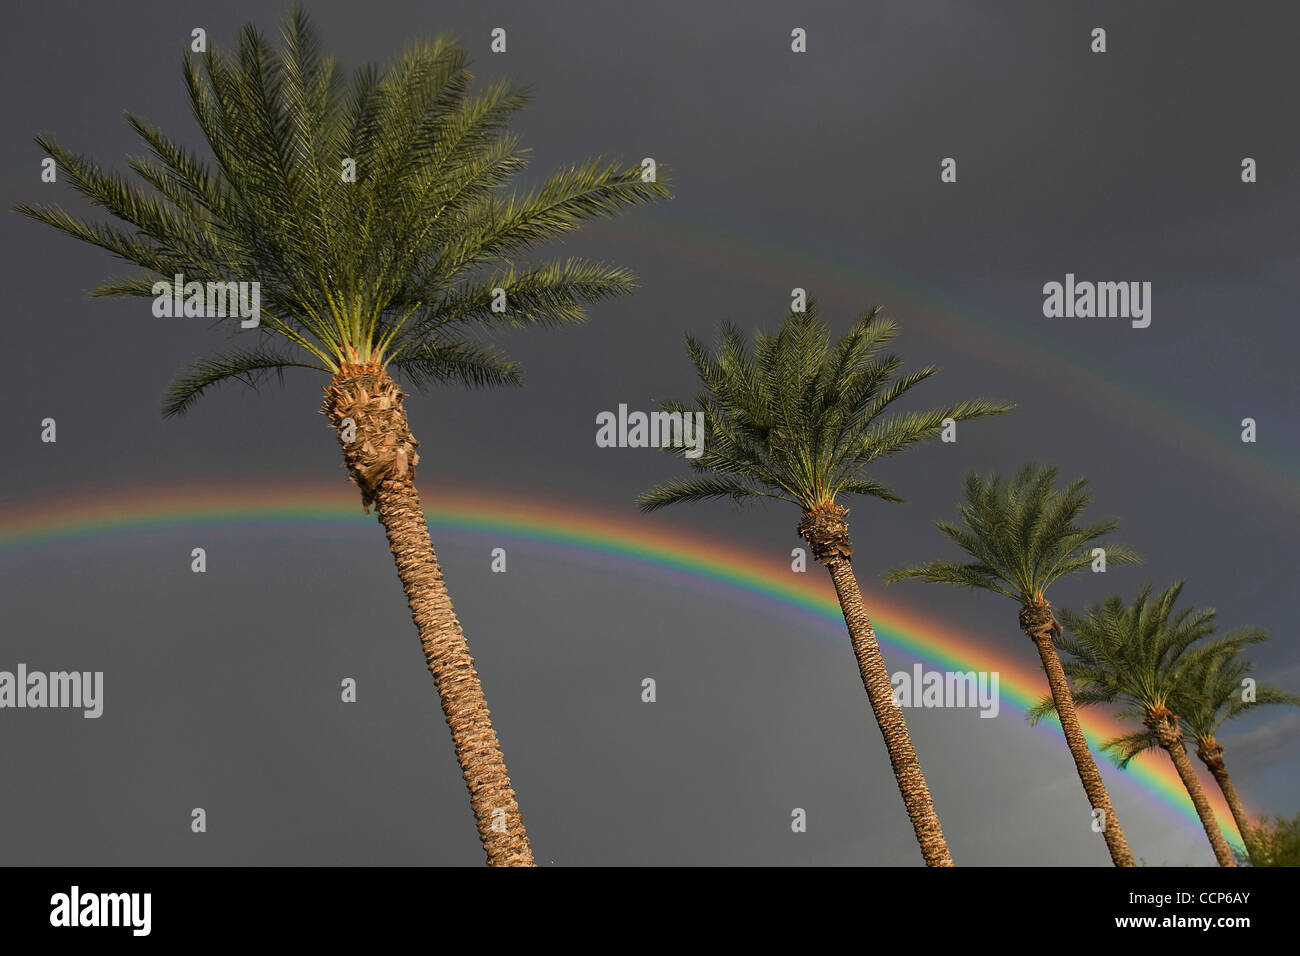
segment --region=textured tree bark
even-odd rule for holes
[[[828,565],[846,622],[864,686],[889,754],[894,775],[927,866],[954,866],[953,862],[901,709],[894,703],[893,688],[868,616],[863,606],[858,585],[849,561],[844,559]]]
[[[361,489],[365,508],[375,505],[388,539],[426,659],[440,697],[488,863],[494,866],[534,866],[533,856],[475,666],[447,590],[413,479],[418,457],[402,405],[403,393],[381,369],[364,366],[344,368],[326,387],[325,413],[338,433],[351,476]],[[352,441],[343,440],[348,418],[356,432]]]
[[[1021,626],[1037,647],[1064,735],[1084,790],[1092,807],[1102,811],[1105,823],[1103,835],[1114,866],[1132,867],[1136,865],[1108,796],[1108,792],[1090,750],[1078,719],[1075,703],[1054,642],[1054,633],[1059,633],[1059,626],[1050,610],[1050,605],[1045,601],[1025,605],[1021,612]]]
[[[1198,743],[1196,754],[1207,767],[1216,781],[1229,807],[1249,858],[1253,864],[1258,865],[1253,845],[1252,826],[1222,759],[1223,748],[1211,737]]]
[[[1177,717],[1165,709],[1147,714],[1143,722],[1155,732],[1161,745],[1169,755],[1193,803],[1220,866],[1227,867],[1236,866],[1236,862],[1220,829],[1217,820],[1187,755]]]
[[[815,557],[828,567],[847,626],[865,690],[889,754],[892,768],[926,865],[950,867],[954,865],[901,709],[895,704],[892,686],[851,565],[845,508],[832,504],[806,513],[799,527],[800,534],[808,540]]]

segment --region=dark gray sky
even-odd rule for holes
[[[1147,565],[1059,584],[1053,600],[1070,608],[1185,577],[1187,601],[1217,607],[1224,626],[1260,625],[1275,636],[1255,654],[1261,678],[1300,690],[1293,595],[1300,513],[1295,353],[1300,133],[1281,111],[1300,71],[1292,49],[1300,12],[1274,3],[883,3],[838,10],[835,4],[309,3],[324,44],[348,66],[387,59],[412,38],[450,31],[467,43],[480,79],[510,73],[536,88],[514,128],[534,151],[528,178],[599,153],[671,166],[676,199],[583,230],[563,250],[624,263],[641,276],[636,296],[598,307],[586,327],[498,339],[527,368],[527,389],[487,394],[447,390],[409,400],[426,504],[454,487],[559,501],[779,557],[798,543],[790,507],[699,506],[638,519],[631,500],[681,464],[649,450],[596,448],[595,413],[696,391],[681,334],[709,335],[723,317],[751,329],[779,324],[794,286],[807,287],[837,330],[877,302],[901,322],[900,352],[945,371],[916,391],[918,406],[977,395],[1013,400],[1019,410],[883,465],[879,473],[908,503],[852,502],[856,566],[869,602],[887,568],[948,553],[930,521],[952,514],[962,474],[1044,459],[1093,480],[1096,515],[1115,515]],[[482,861],[452,749],[380,529],[369,522],[350,529],[188,528],[0,552],[0,666],[106,671],[105,716],[94,722],[66,712],[0,711],[0,822],[10,863],[472,863]],[[541,863],[920,863],[844,633],[627,567],[518,546],[505,576],[488,572],[489,539],[465,534],[437,541]],[[1,218],[9,296],[3,399],[13,435],[0,468],[0,515],[151,485],[338,484],[341,501],[351,494],[319,409],[321,381],[305,370],[255,395],[227,386],[182,420],[159,421],[160,392],[180,365],[225,343],[201,321],[154,319],[146,301],[89,301],[84,292],[126,266],[12,213]],[[6,13],[2,117],[5,201],[73,200],[67,187],[40,183],[37,131],[119,169],[140,148],[122,118],[128,108],[199,149],[179,75],[180,52],[195,25],[223,46],[249,18],[273,31],[278,12],[261,3],[25,6]],[[955,860],[971,864],[1106,863],[1065,749],[1007,708],[992,721],[968,709],[907,713]],[[1300,810],[1300,717],[1266,710],[1224,731],[1225,758],[1250,806],[1289,817]],[[887,596],[1031,665],[1034,657],[1006,600],[908,583]],[[1134,853],[1153,864],[1213,863],[1202,832],[1103,765]],[[1152,322],[1043,318],[1041,286],[1065,277],[1152,282]],[[206,546],[212,570],[190,574],[189,548]],[[359,703],[338,703],[341,677],[358,678]],[[193,806],[208,810],[209,834],[188,832]],[[809,810],[808,833],[790,833],[791,807]],[[657,678],[659,702],[639,702],[641,677]],[[957,158],[958,183],[939,183],[939,161]],[[489,32],[508,30],[508,53],[489,54]],[[58,444],[38,441],[44,417],[58,420]],[[808,53],[789,52],[793,27],[808,30]],[[1094,26],[1108,30],[1108,53],[1089,52]],[[1239,181],[1245,156],[1258,160],[1259,182]],[[1245,416],[1258,421],[1258,443],[1239,442]]]

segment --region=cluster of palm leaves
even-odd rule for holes
[[[506,124],[526,100],[525,90],[503,80],[473,96],[464,49],[448,39],[416,45],[382,72],[366,66],[346,80],[320,49],[306,16],[296,9],[286,17],[278,50],[250,25],[229,57],[211,49],[183,65],[190,106],[213,157],[195,155],[137,116],[127,118],[149,153],[129,161],[141,184],[114,174],[43,136],[36,139],[77,192],[127,227],[94,223],[53,205],[19,205],[20,212],[146,270],[99,286],[95,296],[153,297],[156,280],[260,281],[263,316],[240,347],[194,362],[166,392],[164,415],[181,414],[212,387],[232,379],[254,386],[268,373],[303,366],[328,373],[323,408],[367,511],[373,505],[383,526],[444,711],[489,864],[532,865],[531,849],[470,651],[443,580],[414,481],[420,458],[393,372],[418,391],[448,381],[475,387],[519,383],[520,367],[473,334],[482,329],[582,322],[589,304],[632,291],[635,279],[625,268],[570,258],[517,263],[529,250],[589,221],[669,196],[665,183],[602,159],[575,165],[522,192],[510,186],[528,158]],[[901,501],[867,470],[961,422],[1006,413],[1007,403],[973,399],[923,411],[897,411],[896,403],[938,371],[931,366],[903,373],[901,358],[885,351],[897,328],[874,308],[836,342],[811,300],[774,334],[748,338],[728,325],[715,351],[688,336],[686,345],[703,387],[696,404],[664,403],[667,411],[704,413],[705,443],[690,475],[649,490],[640,500],[647,511],[686,500],[776,498],[800,507],[799,532],[832,577],[866,692],[926,864],[953,865],[947,844],[853,571],[844,494]],[[1145,590],[1130,607],[1114,597],[1084,617],[1064,616],[1073,637],[1065,638],[1045,596],[1052,581],[1090,566],[1091,548],[1116,522],[1077,523],[1089,499],[1082,479],[1057,490],[1055,470],[1029,466],[1013,482],[970,476],[959,524],[938,526],[975,560],[937,563],[892,574],[986,589],[1018,601],[1021,626],[1038,648],[1052,694],[1034,715],[1056,714],[1116,865],[1134,864],[1077,718],[1076,705],[1121,703],[1145,728],[1106,745],[1122,763],[1157,745],[1174,759],[1218,852],[1224,843],[1187,761],[1184,740],[1194,741],[1246,834],[1246,822],[1214,735],[1224,721],[1257,704],[1297,700],[1265,686],[1248,701],[1237,694],[1251,667],[1239,652],[1265,635],[1249,628],[1211,641],[1213,611],[1171,612],[1181,584],[1154,598]],[[1108,544],[1105,558],[1114,566],[1138,560],[1131,551]]]

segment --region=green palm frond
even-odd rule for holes
[[[1134,758],[1143,753],[1160,747],[1159,740],[1152,731],[1144,729],[1113,738],[1102,745],[1102,749],[1119,768],[1127,768]]]
[[[1003,403],[976,400],[958,403],[924,412],[901,414],[877,421],[861,435],[861,445],[857,450],[856,461],[859,468],[875,460],[895,454],[920,442],[937,437],[941,434],[946,420],[963,421],[1003,413],[1009,408]]]
[[[1055,702],[1051,695],[1046,695],[1026,711],[1026,719],[1032,725],[1036,725],[1044,719],[1050,716],[1054,716],[1056,712]]]
[[[1178,582],[1154,596],[1150,586],[1144,587],[1129,606],[1115,595],[1081,615],[1064,610],[1061,617],[1067,632],[1055,641],[1063,654],[1063,668],[1075,687],[1075,701],[1080,705],[1105,702],[1126,705],[1128,715],[1140,715],[1166,709],[1173,711],[1206,668],[1213,666],[1216,658],[1237,652],[1243,644],[1241,634],[1212,639],[1216,614],[1212,608],[1190,608],[1173,612],[1184,583]]]
[[[1116,689],[1103,684],[1071,688],[1071,698],[1077,706],[1104,704],[1114,704],[1118,698]],[[1047,717],[1056,715],[1056,706],[1054,698],[1049,694],[1040,699],[1038,703],[1026,711],[1026,718],[1031,725],[1036,724]]]
[[[962,564],[946,561],[933,561],[926,565],[912,568],[899,569],[889,572],[885,579],[888,584],[908,578],[917,578],[934,583],[946,583],[963,587],[984,589],[1015,598],[1019,596],[1006,585],[991,566],[979,564]]]
[[[1094,547],[1104,548],[1107,566],[1141,563],[1137,553],[1122,545],[1098,541],[1115,530],[1118,521],[1111,519],[1080,525],[1080,516],[1090,501],[1085,478],[1079,478],[1062,488],[1056,488],[1057,468],[1029,463],[1009,483],[997,475],[967,474],[964,486],[964,500],[959,506],[959,523],[936,521],[936,526],[975,560],[963,566],[944,560],[893,570],[885,578],[890,583],[910,578],[984,588],[1024,602],[1036,599],[1058,578],[1091,566]]]
[[[905,500],[888,487],[879,482],[866,478],[848,478],[838,485],[836,494],[854,494],[881,499],[890,502],[900,503]]]
[[[295,361],[263,348],[252,348],[227,354],[198,359],[179,374],[168,387],[163,400],[162,413],[165,418],[187,412],[206,390],[226,380],[237,380],[255,390],[266,372],[275,371],[278,379],[282,380],[284,368],[300,367],[324,370],[322,366]]]
[[[395,356],[424,342],[428,337],[470,324],[522,327],[531,325],[554,326],[583,322],[586,316],[585,305],[629,293],[635,288],[635,278],[629,270],[602,263],[571,259],[547,262],[522,272],[512,266],[442,293],[430,305],[412,302],[414,321],[392,323],[382,343],[390,356]],[[502,302],[503,312],[495,309],[496,302]]]
[[[640,506],[649,511],[675,502],[725,496],[738,500],[757,495],[792,501],[807,511],[834,500],[838,494],[858,494],[893,501],[902,500],[891,489],[863,471],[873,462],[939,435],[945,418],[967,420],[1007,412],[1011,405],[987,401],[960,402],[929,411],[890,414],[893,403],[936,372],[932,367],[900,376],[901,358],[881,352],[894,337],[897,327],[876,308],[861,316],[842,338],[832,344],[829,328],[819,319],[816,301],[809,300],[805,312],[791,312],[776,333],[757,332],[751,340],[729,323],[723,323],[714,350],[687,334],[685,346],[703,387],[694,403],[661,402],[663,410],[703,414],[704,436],[703,454],[687,460],[694,471],[707,476],[669,482],[640,496]],[[671,448],[684,456],[686,448]]]
[[[502,355],[493,346],[467,342],[443,342],[426,342],[390,361],[390,367],[400,370],[415,389],[425,389],[432,385],[453,382],[473,388],[522,385],[522,367]]]
[[[739,479],[724,476],[679,477],[664,483],[639,498],[643,511],[654,511],[672,504],[689,501],[700,501],[726,497],[738,502],[749,497],[773,497],[792,500],[784,495],[765,492]]]
[[[518,366],[465,338],[463,331],[582,322],[589,305],[633,291],[635,278],[626,268],[574,259],[524,262],[530,247],[561,237],[586,222],[669,196],[666,170],[660,165],[654,182],[644,182],[641,169],[599,158],[563,168],[531,190],[511,187],[529,157],[506,127],[528,100],[529,90],[506,78],[475,91],[464,48],[446,37],[414,43],[383,70],[367,65],[346,76],[322,50],[307,16],[295,7],[282,22],[278,48],[248,25],[228,53],[211,44],[205,55],[184,56],[183,79],[207,155],[193,151],[133,113],[126,120],[147,151],[127,160],[132,177],[111,172],[44,135],[36,141],[57,163],[59,179],[112,219],[101,223],[50,204],[16,204],[21,213],[138,266],[146,273],[110,280],[93,290],[96,296],[149,297],[155,281],[259,282],[262,317],[256,329],[233,330],[245,342],[265,343],[273,335],[306,352],[307,366],[335,373],[345,364],[392,362],[418,389],[453,380],[479,386],[516,383]],[[184,373],[164,403],[170,414],[186,408],[222,376],[246,381],[270,353],[259,343]],[[493,309],[497,288],[505,292],[506,310]]]
[[[531,246],[557,239],[590,218],[611,217],[629,207],[664,197],[663,185],[643,181],[640,167],[621,168],[615,163],[600,158],[557,172],[538,188],[522,196],[501,197],[489,195],[463,210],[463,216],[441,250],[436,272],[457,275],[470,264],[487,259],[498,259]]]
[[[1268,640],[1268,633],[1260,628],[1244,627],[1225,634],[1216,645],[1218,652],[1202,657],[1198,667],[1186,674],[1174,697],[1172,705],[1190,731],[1191,736],[1198,741],[1212,740],[1224,723],[1256,707],[1271,704],[1300,706],[1300,695],[1292,694],[1272,685],[1254,682],[1250,676],[1254,668],[1254,663],[1242,657],[1240,652],[1247,646]],[[1252,685],[1250,694],[1245,693],[1249,681]]]

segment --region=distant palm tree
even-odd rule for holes
[[[1149,585],[1141,590],[1130,607],[1114,595],[1082,616],[1063,610],[1064,623],[1074,638],[1059,636],[1056,643],[1068,656],[1063,667],[1075,684],[1075,701],[1080,705],[1120,703],[1120,719],[1137,719],[1171,759],[1193,803],[1220,866],[1237,865],[1187,755],[1179,717],[1171,707],[1189,687],[1189,679],[1216,656],[1234,647],[1227,638],[1198,644],[1213,632],[1214,610],[1191,608],[1172,613],[1184,583],[1179,581],[1152,599]],[[1048,696],[1029,712],[1035,722],[1054,710],[1054,701]],[[1107,743],[1112,752],[1125,737]]]
[[[1012,598],[1020,605],[1019,625],[1037,647],[1067,745],[1091,806],[1102,814],[1103,834],[1114,866],[1136,866],[1079,722],[1074,701],[1053,640],[1061,631],[1046,595],[1047,588],[1062,576],[1083,570],[1096,562],[1092,547],[1119,525],[1114,518],[1080,526],[1078,518],[1091,500],[1082,477],[1060,490],[1056,490],[1057,469],[1030,463],[1008,485],[997,475],[968,474],[965,484],[965,502],[959,506],[960,525],[941,521],[935,524],[975,560],[970,563],[940,561],[890,572],[885,579],[890,583],[911,578],[986,590]],[[1104,560],[1111,565],[1132,564],[1140,560],[1132,550],[1110,543],[1104,547]]]
[[[413,480],[419,459],[392,369],[418,389],[446,381],[481,387],[519,383],[519,366],[465,334],[476,327],[552,325],[581,321],[587,303],[631,291],[634,277],[624,269],[582,260],[552,260],[517,269],[514,257],[591,219],[669,195],[662,184],[643,181],[641,170],[597,160],[562,170],[525,194],[502,192],[527,160],[506,122],[527,101],[524,89],[502,79],[472,98],[465,51],[447,38],[413,46],[382,74],[365,66],[347,84],[319,48],[306,16],[296,9],[284,19],[282,50],[274,51],[252,25],[246,27],[231,58],[211,50],[183,67],[190,105],[216,162],[197,157],[140,118],[127,117],[152,154],[129,161],[147,190],[40,136],[36,141],[57,162],[58,176],[130,228],[89,223],[55,206],[18,205],[20,212],[146,269],[146,274],[107,283],[92,295],[153,298],[178,275],[193,283],[260,282],[260,325],[230,331],[251,343],[196,363],[170,386],[163,415],[180,414],[215,384],[233,379],[251,385],[268,372],[303,366],[327,373],[324,408],[365,508],[377,507],[446,716],[489,864],[532,865],[532,854],[472,657],[449,598]],[[291,356],[271,347],[282,339],[297,347]]]
[[[1229,807],[1251,862],[1261,866],[1253,835],[1256,828],[1249,820],[1223,760],[1224,749],[1215,736],[1225,722],[1266,703],[1300,705],[1300,697],[1270,685],[1248,683],[1254,664],[1240,656],[1240,650],[1247,645],[1263,642],[1269,636],[1263,629],[1248,627],[1224,634],[1221,652],[1203,660],[1201,666],[1182,680],[1170,705],[1179,716],[1185,729],[1184,739],[1196,744],[1196,753],[1215,779]],[[1109,741],[1107,746],[1120,766],[1126,766],[1136,755],[1160,745],[1154,733],[1146,729]]]
[[[677,402],[661,403],[669,414],[702,413],[705,439],[701,456],[687,459],[699,476],[670,480],[639,497],[641,507],[648,512],[677,502],[724,498],[772,497],[798,505],[803,515],[797,530],[808,542],[813,555],[828,568],[846,621],[865,689],[889,753],[894,774],[927,866],[953,865],[902,711],[894,700],[892,686],[852,569],[845,508],[836,502],[840,494],[857,494],[899,502],[896,494],[863,472],[869,465],[941,433],[946,420],[961,421],[1009,411],[1009,405],[977,399],[925,412],[886,414],[895,401],[938,370],[930,366],[895,378],[903,359],[880,352],[896,333],[896,324],[882,317],[878,307],[867,313],[831,348],[828,327],[818,319],[816,302],[808,301],[806,312],[792,312],[775,335],[757,334],[752,353],[740,331],[725,323],[718,352],[713,354],[688,334],[686,346],[704,387],[696,408]]]

